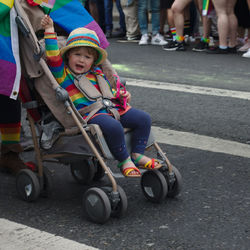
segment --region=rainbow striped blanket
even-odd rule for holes
[[[18,94],[20,81],[20,69],[17,28],[14,19],[16,14],[13,6],[14,0],[0,0],[0,93],[16,100]],[[97,34],[100,41],[101,47],[105,49],[109,44],[103,32],[100,27],[79,1],[80,0],[57,0],[50,14],[55,23],[62,27],[66,32],[70,33],[74,29],[80,27],[85,27],[94,30]],[[45,7],[44,8],[45,12],[49,10]]]

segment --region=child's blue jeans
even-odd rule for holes
[[[151,125],[151,119],[148,113],[144,112],[144,111],[132,108],[120,117],[120,121],[116,120],[113,116],[101,114],[93,118],[88,122],[91,124],[98,124],[102,131],[109,148],[115,159],[121,162],[129,157],[129,153],[127,150],[125,142],[124,128],[132,128],[132,143],[131,147],[133,153],[137,153],[144,154],[145,149],[148,139],[150,133]]]

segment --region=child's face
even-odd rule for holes
[[[90,54],[87,49],[86,47],[78,47],[80,48],[75,48],[70,50],[68,54],[68,65],[72,72],[76,74],[82,74],[88,72],[92,66],[94,62],[94,55]]]

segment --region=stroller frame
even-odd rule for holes
[[[48,78],[55,93],[57,100],[63,103],[67,114],[71,116],[76,127],[75,132],[66,128],[64,132],[59,136],[74,135],[81,133],[91,151],[110,181],[113,188],[91,188],[85,192],[83,199],[84,211],[89,219],[98,223],[105,223],[109,218],[112,213],[115,217],[120,217],[125,214],[127,207],[127,199],[124,191],[117,183],[111,170],[105,163],[104,158],[109,159],[113,159],[112,155],[109,150],[101,131],[98,125],[89,125],[85,122],[72,103],[66,90],[59,86],[43,58],[44,50],[38,40],[26,14],[18,0],[15,0],[14,7],[17,13],[16,22],[20,31],[20,39],[24,39],[25,43],[28,42],[33,54],[34,62],[39,64],[41,68]],[[35,201],[42,192],[47,196],[50,191],[50,186],[51,180],[47,170],[43,168],[43,161],[50,161],[50,159],[55,159],[59,160],[69,156],[74,156],[74,154],[64,153],[42,153],[37,138],[35,123],[31,115],[27,111],[27,115],[30,125],[37,165],[37,174],[28,169],[21,170],[16,177],[16,185],[19,196],[26,201]],[[149,201],[161,203],[167,197],[174,197],[179,194],[182,186],[182,178],[178,170],[171,164],[166,155],[162,150],[157,142],[155,142],[151,133],[150,138],[150,146],[154,146],[162,160],[161,162],[163,166],[158,170],[148,170],[144,172],[141,178],[141,185],[144,195]],[[95,143],[91,140],[90,135],[94,137],[100,149],[101,153],[98,150]],[[99,200],[93,204],[93,196],[97,197]],[[128,138],[129,132],[124,135]],[[27,186],[31,187],[27,191]],[[102,206],[101,213],[99,207]],[[28,103],[23,106],[29,106]]]

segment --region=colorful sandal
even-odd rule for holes
[[[144,165],[140,165],[139,162],[142,158],[145,155],[141,155],[139,156],[134,160],[133,161],[135,165],[139,168],[146,169],[158,169],[162,167],[162,166],[159,161],[159,160],[153,158],[150,160]]]
[[[125,177],[134,178],[142,177],[141,176],[141,174],[138,168],[134,167],[129,167],[122,169],[122,166],[126,163],[133,160],[130,159],[132,158],[129,158],[125,160],[124,161],[119,163],[118,166],[118,168],[120,168],[122,173]],[[137,174],[129,174],[133,171],[137,172],[135,173]]]

